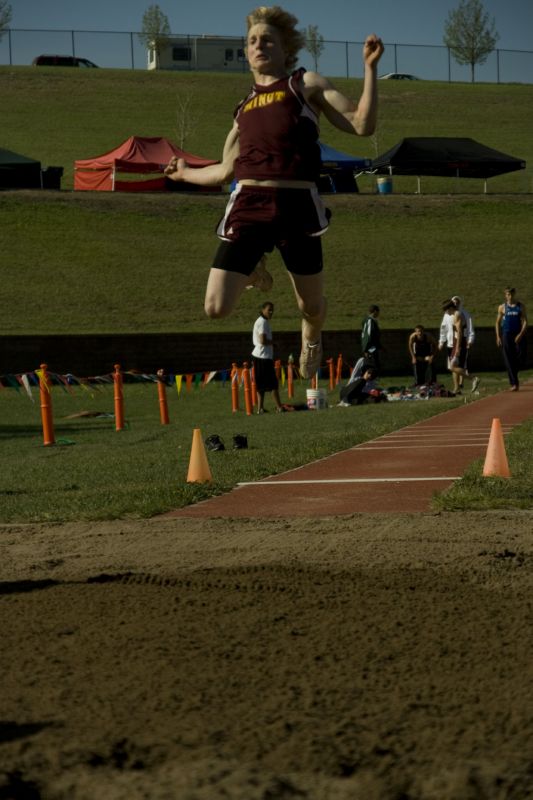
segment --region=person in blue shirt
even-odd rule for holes
[[[502,348],[505,366],[507,370],[512,391],[519,391],[519,369],[524,366],[526,355],[526,333],[528,325],[525,305],[517,299],[515,288],[506,287],[504,291],[505,302],[499,306],[495,325],[497,346]]]

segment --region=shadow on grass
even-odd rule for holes
[[[6,425],[0,425],[0,439],[5,439],[17,437],[26,438],[42,435],[42,427],[38,425],[27,425],[10,424]],[[55,434],[65,434],[86,431],[93,431],[105,429],[105,423],[101,423],[91,422],[92,423],[58,424],[53,425]],[[114,424],[112,421],[108,428],[114,428]],[[109,424],[109,419],[105,421]]]
[[[32,437],[40,434],[42,429],[36,425],[24,425],[10,424],[8,425],[0,425],[0,438],[25,437]]]

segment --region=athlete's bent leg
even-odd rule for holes
[[[250,281],[249,276],[216,268],[211,268],[208,279],[206,290],[204,306],[205,312],[207,316],[214,319],[228,316],[233,310],[246,286]]]
[[[324,284],[322,272],[310,275],[301,275],[289,273],[293,286],[298,307],[302,315],[302,335],[306,342],[314,343],[319,340],[325,319],[327,306],[323,291]]]
[[[289,272],[293,285],[297,304],[302,316],[302,348],[300,358],[300,373],[303,378],[308,378],[313,376],[320,366],[322,354],[321,333],[325,319],[327,303],[323,293],[323,272],[310,275],[300,275]]]

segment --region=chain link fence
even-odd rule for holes
[[[145,70],[148,66],[148,52],[138,32],[102,31],[7,29],[0,39],[0,65],[31,65],[35,57],[43,54],[68,55],[88,59],[101,67]],[[380,64],[380,75],[392,72],[412,75],[421,79],[454,82],[469,82],[471,78],[470,67],[459,65],[445,45],[418,45],[385,43],[386,49]],[[310,52],[302,51],[300,62],[309,69],[317,68],[324,74],[332,77],[359,78],[363,76],[362,42],[336,41],[324,41],[322,52],[316,64]],[[476,66],[475,77],[476,82],[508,83],[533,83],[533,51],[495,49],[484,64]],[[237,60],[226,62],[222,58],[218,70],[247,72],[247,62]],[[175,63],[174,68],[182,70],[199,69],[190,56]],[[210,38],[191,34],[173,34],[171,38],[187,43]],[[239,37],[227,37],[227,41],[237,42]]]

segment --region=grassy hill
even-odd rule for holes
[[[440,320],[440,301],[447,295],[461,293],[479,325],[492,325],[503,285],[514,283],[527,305],[531,271],[533,86],[420,83],[380,83],[381,106],[377,137],[365,140],[346,136],[324,122],[322,140],[347,152],[370,157],[410,135],[468,136],[529,162],[527,170],[490,180],[488,195],[484,195],[482,181],[423,179],[422,195],[417,195],[415,178],[395,179],[393,196],[377,196],[372,178],[360,178],[361,194],[329,196],[326,201],[333,211],[333,225],[324,240],[330,329],[358,328],[362,314],[371,301],[383,306],[382,326],[408,328],[419,322],[434,328]],[[128,194],[60,192],[0,192],[2,296],[2,333],[154,331],[248,330],[263,295],[247,291],[237,312],[227,321],[207,322],[202,311],[205,282],[216,240],[214,228],[227,198],[175,194]],[[110,150],[130,135],[163,136],[176,140],[178,98],[192,95],[191,115],[199,118],[184,147],[206,157],[218,157],[236,104],[249,87],[250,77],[213,74],[146,73],[121,70],[76,71],[53,68],[5,67],[0,68],[0,106],[4,109],[1,146],[65,168],[63,189],[71,189],[73,161]],[[276,282],[271,297],[276,302],[275,329],[294,330],[298,325],[292,293],[278,257],[270,259]],[[356,96],[360,90],[360,81],[337,80],[339,87]]]
[[[49,67],[0,67],[0,107],[5,109],[0,146],[37,158],[45,165],[62,165],[65,170],[63,188],[72,188],[73,160],[94,156],[109,150],[131,135],[168,137],[176,142],[178,98],[191,97],[190,114],[196,121],[184,148],[206,157],[218,158],[227,132],[231,126],[233,109],[250,87],[250,76],[207,73],[148,72],[100,69],[87,71]],[[412,82],[381,81],[379,85],[380,95],[379,123],[376,137],[358,139],[338,131],[324,120],[321,138],[330,145],[366,157],[374,157],[407,136],[467,136],[528,162],[528,170],[492,179],[490,185],[491,191],[509,192],[531,191],[533,170],[533,85],[454,84],[422,81]],[[458,191],[453,183],[438,179],[433,181],[424,180],[423,191]],[[360,80],[335,79],[336,85],[351,96],[358,97],[361,90]],[[462,181],[461,191],[482,191],[480,181]],[[415,181],[409,178],[405,184],[406,191],[415,191]],[[374,190],[371,179],[360,187]]]

